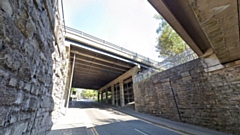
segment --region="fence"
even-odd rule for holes
[[[198,58],[197,54],[195,52],[194,53],[192,49],[189,49],[187,50],[182,53],[166,59],[161,62],[158,63],[159,67],[158,66],[159,70],[158,71],[150,69],[142,72],[134,76],[134,82],[139,82],[146,79],[155,74],[171,68],[185,63],[193,60]]]
[[[187,50],[182,53],[166,59],[161,62],[158,63],[159,67],[160,70],[164,70],[180,65],[195,59],[198,58],[197,54],[195,52],[194,53],[192,49],[189,49]]]

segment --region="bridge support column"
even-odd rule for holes
[[[112,105],[115,105],[115,99],[114,94],[115,96],[114,91],[114,86],[112,84],[111,89],[111,93],[112,101]]]
[[[97,96],[98,100],[97,98],[98,102],[100,102],[100,93],[98,91],[98,98]]]
[[[105,103],[108,103],[108,89],[105,89],[105,94],[106,98],[105,99]]]
[[[103,90],[101,93],[101,102],[103,102]]]
[[[121,81],[119,82],[120,92],[120,105],[123,107],[125,105],[124,92],[123,81]]]

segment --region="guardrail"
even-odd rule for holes
[[[156,61],[142,55],[136,53],[124,48],[109,42],[96,37],[86,33],[79,30],[77,30],[73,28],[66,26],[65,25],[65,29],[69,31],[74,32],[81,35],[82,36],[89,38],[92,40],[97,41],[103,44],[104,45],[112,48],[123,53],[136,57],[145,61],[146,62],[150,63],[158,67],[159,65],[158,66],[158,61]]]

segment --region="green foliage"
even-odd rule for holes
[[[158,44],[156,47],[157,50],[156,51],[160,53],[160,57],[166,58],[167,57],[171,57],[175,55],[179,54],[186,50],[188,48],[189,48],[188,46],[176,32],[166,21],[163,17],[159,15],[155,15],[154,18],[160,21],[159,26],[159,27],[156,32],[159,34],[158,40]]]
[[[88,99],[92,98],[96,98],[98,92],[95,90],[84,89],[86,90],[82,90],[81,96],[84,98],[88,98]]]
[[[71,92],[79,90],[76,88],[71,88]]]

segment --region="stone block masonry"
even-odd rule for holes
[[[62,104],[62,100],[65,88],[67,72],[67,55],[64,44],[64,37],[61,28],[61,21],[58,13],[57,0],[1,0],[0,3],[0,135],[30,135],[47,134],[51,127],[53,122],[59,117]]]
[[[134,92],[135,96],[135,106],[137,111],[146,113],[170,119],[198,125],[234,134],[240,134],[240,65],[236,62],[231,64],[225,65],[225,68],[209,72],[205,71],[206,65],[204,59],[196,59],[196,60],[186,63],[154,75],[149,78],[134,84],[135,90]]]

